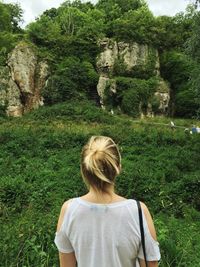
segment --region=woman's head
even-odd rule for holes
[[[86,145],[83,147],[81,161],[81,170],[84,180],[88,186],[92,186],[95,189],[100,192],[107,192],[107,189],[109,186],[114,184],[115,178],[119,173],[120,171],[121,157],[117,146],[111,138],[103,136],[92,136]]]

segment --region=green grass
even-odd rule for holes
[[[53,242],[56,225],[60,207],[65,200],[85,193],[86,189],[83,184],[79,169],[81,149],[91,135],[107,135],[113,138],[119,145],[122,155],[122,172],[116,182],[116,188],[119,193],[128,198],[136,198],[145,202],[153,214],[158,234],[162,255],[161,267],[173,266],[198,267],[200,255],[200,242],[197,235],[200,225],[200,135],[186,135],[182,129],[172,130],[168,127],[150,123],[170,123],[170,118],[154,118],[135,123],[128,116],[113,116],[86,102],[73,102],[42,108],[21,118],[2,118],[0,128],[0,221],[1,225],[0,238],[0,245],[1,257],[0,266],[5,267],[37,267],[58,266],[58,254]],[[188,125],[199,122],[183,120],[174,120],[177,125]]]

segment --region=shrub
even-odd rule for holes
[[[133,89],[130,89],[125,92],[124,91],[121,107],[124,113],[125,113],[133,117],[135,117],[139,116],[139,103],[140,103],[139,99],[138,92]]]
[[[95,94],[96,87],[98,80],[98,76],[93,67],[91,63],[85,61],[81,63],[78,58],[70,57],[65,59],[58,65],[54,75],[49,78],[48,83],[43,92],[43,95],[47,104],[53,104],[63,102],[70,99],[75,98],[81,98],[83,95],[88,97],[94,92]]]
[[[116,80],[116,93],[111,94],[110,89],[110,85],[109,83],[105,92],[106,96],[105,98],[107,103],[112,106],[115,107],[119,106],[122,110],[125,113],[134,117],[137,117],[141,111],[141,108],[145,113],[147,108],[149,102],[150,102],[158,83],[158,79],[156,78],[152,78],[148,80],[144,80],[133,78],[117,77]],[[112,100],[109,99],[111,98]]]

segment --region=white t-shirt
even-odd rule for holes
[[[75,252],[75,256],[79,267],[133,267],[137,266],[137,257],[144,259],[141,243],[141,236],[140,232],[138,210],[136,201],[129,199],[109,204],[97,204],[86,201],[80,198],[75,198],[70,203],[64,216],[63,222],[59,232],[56,233],[55,240],[55,244],[60,252],[65,253]],[[144,214],[143,215],[143,219],[145,238],[145,244],[147,261],[155,261],[160,260],[159,243],[153,239],[149,231]]]

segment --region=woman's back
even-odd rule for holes
[[[68,205],[60,231],[56,235],[55,241],[60,252],[65,253],[75,252],[77,262],[79,267],[131,267],[136,266],[136,261],[137,257],[144,258],[141,245],[141,238],[137,205],[135,200],[125,200],[114,202],[110,204],[97,204],[87,201],[82,198],[74,198]],[[144,225],[147,259],[149,261],[159,260],[160,256],[158,244],[151,236],[144,215]]]
[[[145,247],[147,259],[144,262],[144,257],[141,242],[138,211],[136,201],[125,199],[115,193],[115,178],[120,174],[121,168],[121,156],[118,147],[111,138],[103,136],[92,136],[82,150],[81,157],[81,173],[89,192],[81,198],[76,198],[71,201],[64,204],[60,214],[55,241],[59,250],[60,264],[61,267],[75,267],[77,262],[79,267],[135,267],[138,257],[141,267],[146,266],[145,262],[147,260],[149,267],[157,267],[157,262],[160,258],[158,243],[152,238],[151,234],[156,238],[155,230],[151,216],[146,206],[142,207],[145,214],[143,217],[144,221]],[[107,203],[105,204],[96,204],[98,203]]]

